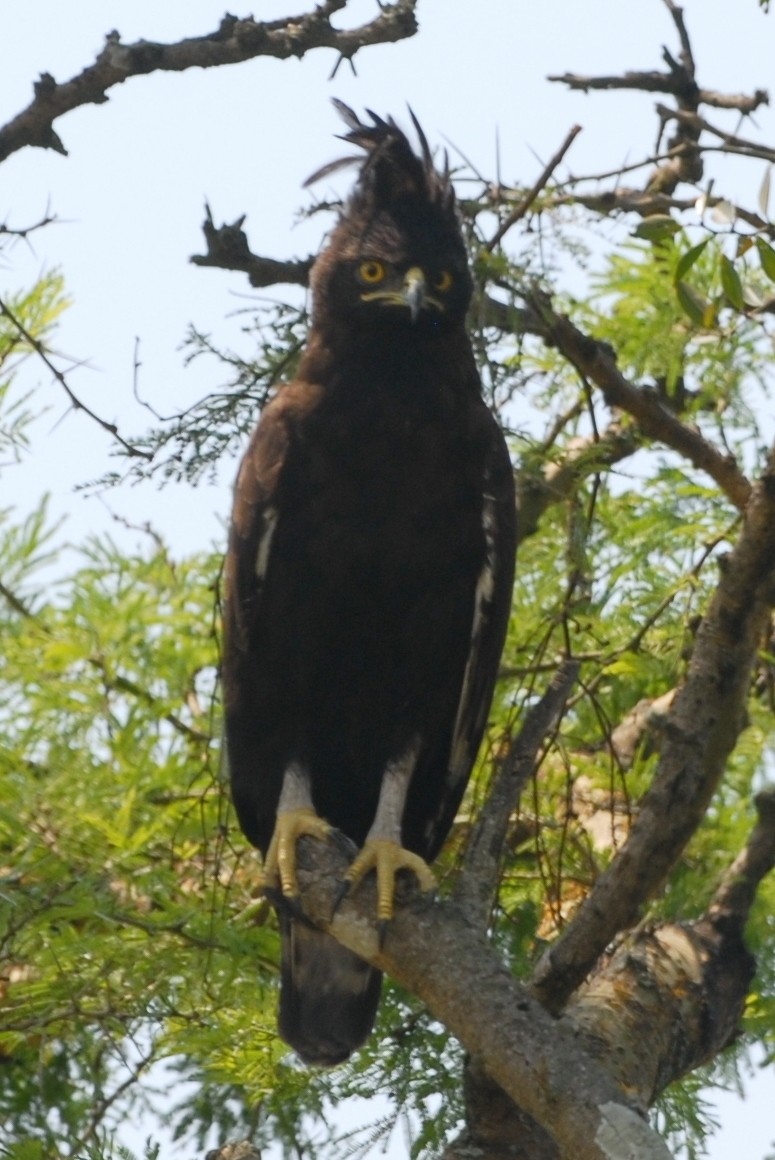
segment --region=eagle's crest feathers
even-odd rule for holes
[[[359,212],[365,203],[385,208],[406,199],[431,205],[449,220],[449,225],[456,229],[460,226],[446,152],[442,171],[437,170],[426,135],[411,107],[409,113],[420,145],[421,157],[415,153],[406,135],[391,116],[386,119],[367,109],[373,125],[364,124],[349,106],[334,97],[333,104],[350,130],[339,138],[364,150],[365,154],[348,155],[328,163],[314,172],[303,184],[309,186],[345,167],[360,165],[361,171],[348,206],[348,212]]]

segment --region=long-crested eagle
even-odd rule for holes
[[[464,320],[473,289],[448,166],[438,173],[417,120],[419,155],[392,119],[363,124],[343,103],[335,102],[349,129],[344,138],[364,153],[326,167],[316,177],[350,161],[361,166],[352,195],[311,273],[312,325],[295,380],[280,388],[262,413],[238,472],[226,568],[226,626],[223,662],[227,747],[234,803],[243,832],[264,854],[266,881],[281,890],[282,972],[279,1023],[281,1034],[307,1063],[333,1066],[362,1044],[374,1024],[381,973],[298,916],[294,845],[301,834],[324,838],[333,825],[361,849],[346,878],[353,888],[373,868],[377,873],[379,917],[391,917],[396,872],[410,868],[425,890],[434,882],[427,865],[439,852],[460,803],[486,724],[509,614],[515,551],[515,505],[512,468],[503,435],[481,396],[481,385]]]

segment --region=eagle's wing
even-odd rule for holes
[[[224,674],[228,704],[230,696],[239,692],[231,689],[229,679],[233,666],[233,654],[244,652],[248,645],[259,608],[261,592],[270,557],[272,542],[278,519],[278,512],[274,502],[278,483],[289,445],[289,436],[285,413],[285,395],[279,395],[265,410],[253,434],[241,464],[235,485],[230,536],[225,568],[227,592],[226,652]]]
[[[485,559],[476,583],[472,613],[470,646],[450,742],[446,776],[443,786],[439,785],[436,808],[425,824],[423,855],[430,861],[436,856],[454,820],[484,733],[510,614],[515,566],[516,514],[513,481],[513,470],[503,436],[494,419],[488,415],[492,428],[489,453],[483,477],[481,516],[486,548]]]

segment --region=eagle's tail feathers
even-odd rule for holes
[[[280,921],[282,940],[281,984],[279,1018],[280,1034],[306,1064],[318,1066],[333,1066],[346,1060],[367,1038],[374,1024],[381,988],[381,973],[341,945],[331,936],[280,910]]]

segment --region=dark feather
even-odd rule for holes
[[[372,825],[385,771],[408,752],[417,752],[402,816],[402,845],[427,860],[436,856],[455,817],[487,722],[510,607],[515,545],[515,509],[511,463],[502,434],[483,401],[465,319],[472,288],[449,170],[436,171],[427,140],[411,110],[419,156],[395,122],[372,113],[366,125],[342,102],[334,102],[348,129],[343,139],[362,150],[353,194],[312,272],[312,327],[296,381],[281,388],[262,415],[239,470],[227,559],[226,633],[223,661],[227,741],[233,796],[241,828],[264,853],[272,837],[284,777],[291,766],[305,772],[316,812],[361,847]],[[332,1064],[345,1057],[369,1034],[378,1001],[379,973],[281,907],[283,954],[280,1030],[308,1062]],[[425,274],[426,288],[419,310],[402,303],[403,280],[410,267]],[[364,262],[379,269],[380,295],[364,284],[359,271]],[[354,161],[347,158],[324,167],[310,181]]]
[[[364,1042],[372,1028],[380,996],[382,974],[345,949],[329,935],[291,916],[283,907],[280,912],[280,927],[282,939],[281,990],[278,1024],[282,1036],[308,1064],[316,1066],[333,1066],[344,1061]]]

